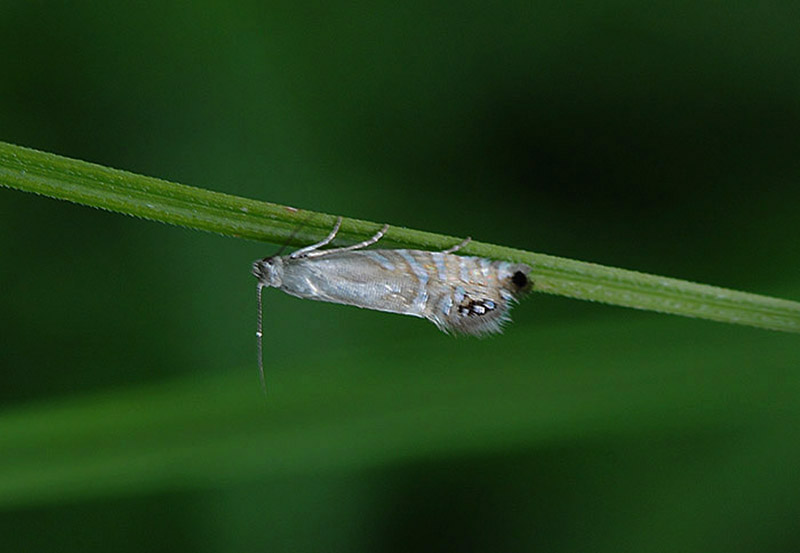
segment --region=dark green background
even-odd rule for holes
[[[128,417],[126,395],[165,397],[170,409],[207,422],[193,429],[198,449],[227,431],[261,450],[247,463],[238,447],[221,448],[211,470],[199,454],[177,467],[157,453],[143,465],[96,475],[91,464],[70,486],[44,480],[15,494],[0,485],[0,548],[4,551],[535,551],[797,551],[800,546],[800,339],[795,336],[537,295],[520,305],[505,335],[485,340],[452,339],[420,320],[265,294],[269,408],[247,417],[216,418],[216,405],[261,402],[255,367],[255,285],[248,266],[277,247],[189,231],[0,189],[0,428],[60,424],[59,406],[80,402]],[[652,2],[360,3],[232,2],[152,3],[11,1],[0,4],[0,140],[206,188],[301,207],[800,300],[800,13],[795,2]],[[92,459],[92,448],[75,443],[36,446],[32,460],[58,463],[66,451]],[[157,410],[145,438],[170,443]],[[287,418],[291,429],[274,442],[271,428]],[[112,431],[95,438],[125,445],[128,436]],[[169,393],[198,385],[202,394]]]

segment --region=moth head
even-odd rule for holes
[[[252,274],[258,279],[259,287],[280,287],[282,284],[283,272],[283,259],[279,256],[274,256],[261,259],[254,262],[252,268]]]

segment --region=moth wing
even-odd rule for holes
[[[502,332],[504,324],[510,321],[509,311],[513,304],[514,298],[510,293],[502,289],[494,289],[486,287],[473,287],[466,290],[460,290],[457,286],[453,286],[448,296],[450,300],[442,300],[440,309],[436,309],[429,314],[428,318],[441,330],[447,333],[474,335],[485,335]]]
[[[456,267],[459,278],[446,283],[445,290],[432,310],[428,311],[427,317],[445,332],[475,335],[484,335],[502,332],[504,325],[510,321],[509,313],[517,298],[531,290],[529,275],[531,268],[524,264],[512,264],[496,261],[491,263],[491,270],[485,271],[487,260],[476,258],[459,258],[451,256],[458,259]],[[462,271],[462,264],[466,264],[466,271]]]

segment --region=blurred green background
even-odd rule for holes
[[[249,264],[277,247],[198,233],[3,189],[0,193],[0,548],[4,551],[793,551],[800,549],[800,338],[789,335],[537,295],[520,304],[505,335],[483,340],[447,337],[420,320],[295,299],[273,291],[265,294],[268,397],[264,402],[255,367],[255,284]],[[6,1],[0,7],[0,140],[193,185],[259,199],[793,299],[800,299],[800,32],[800,12],[794,2],[659,2],[353,3],[237,2],[152,3]]]

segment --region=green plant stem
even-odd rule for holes
[[[282,244],[304,245],[326,236],[336,219],[334,215],[311,212],[169,182],[0,142],[0,185],[11,188],[148,219],[236,237]],[[594,264],[473,241],[459,253],[526,263],[533,267],[534,290],[541,292],[641,309],[792,332],[800,332],[800,303],[791,301]],[[445,249],[458,242],[460,238],[391,226],[382,244],[423,249]],[[357,241],[372,235],[382,225],[355,219],[344,219],[339,237],[343,243]]]

